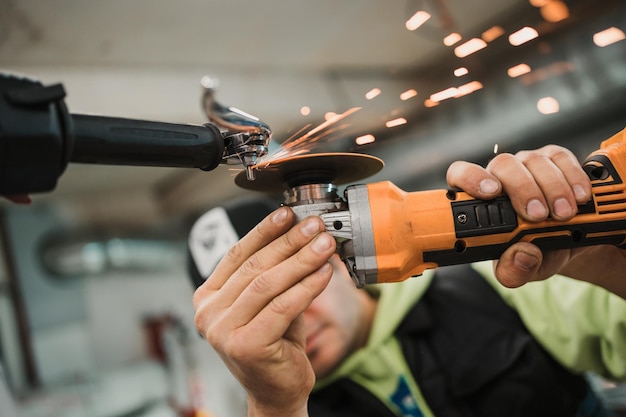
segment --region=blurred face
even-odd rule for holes
[[[306,351],[318,379],[331,373],[348,355],[364,345],[368,338],[376,307],[376,300],[365,291],[361,289],[357,289],[345,266],[336,254],[330,260],[333,267],[333,275],[327,287],[312,303],[304,312],[305,325],[307,334]]]

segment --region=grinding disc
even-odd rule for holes
[[[316,184],[331,183],[337,185],[345,184],[364,179],[380,171],[384,165],[382,160],[371,155],[352,153],[321,153],[317,154],[299,155],[260,163],[255,166],[255,181],[249,181],[244,170],[235,177],[235,183],[244,189],[267,192],[281,192],[288,188],[308,184]]]

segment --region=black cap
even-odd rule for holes
[[[220,260],[237,241],[251,230],[263,219],[278,207],[278,203],[268,199],[260,198],[258,199],[241,201],[231,204],[216,207],[206,212],[197,219],[190,230],[188,241],[189,267],[189,273],[193,283],[196,288],[201,285],[212,272]]]

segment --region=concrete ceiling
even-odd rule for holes
[[[88,113],[180,123],[206,123],[200,108],[200,78],[207,73],[220,79],[218,101],[255,115],[272,127],[274,147],[308,124],[320,124],[326,111],[341,113],[352,107],[361,107],[344,130],[329,139],[326,147],[332,150],[353,150],[356,134],[384,131],[384,122],[394,117],[412,115],[423,124],[426,97],[452,84],[470,81],[474,74],[487,73],[486,68],[506,56],[513,63],[518,52],[503,39],[483,52],[461,61],[441,40],[451,32],[459,32],[465,40],[479,36],[495,24],[504,28],[506,35],[530,23],[544,36],[584,23],[595,16],[589,12],[591,1],[569,1],[572,16],[568,21],[550,25],[527,0],[344,0],[287,1],[199,0],[110,0],[101,2],[78,0],[0,0],[0,64],[3,70],[28,74],[47,84],[62,82],[68,94],[66,101],[72,113]],[[227,166],[208,173],[188,169],[70,165],[53,193],[35,196],[36,203],[71,206],[91,221],[130,224],[153,223],[165,217],[199,210],[249,194],[237,188]],[[414,33],[405,29],[405,21],[419,9],[429,11],[434,17]],[[620,12],[616,15],[623,22],[624,9],[618,1],[606,1],[601,8]],[[463,64],[471,70],[465,81],[458,81],[451,72]],[[390,141],[407,140],[410,130],[382,134]],[[399,93],[414,87],[419,96],[406,102],[399,99]],[[376,86],[383,92],[373,100],[366,100],[365,93]],[[397,153],[386,153],[386,166],[393,166]],[[312,108],[309,117],[300,115],[302,105]],[[536,41],[535,53],[546,55]]]

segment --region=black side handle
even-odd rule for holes
[[[224,149],[224,140],[218,128],[213,124],[199,125],[188,125],[100,116],[72,114],[74,137],[74,144],[70,162],[100,164],[198,168],[208,171],[216,168],[222,160]]]

